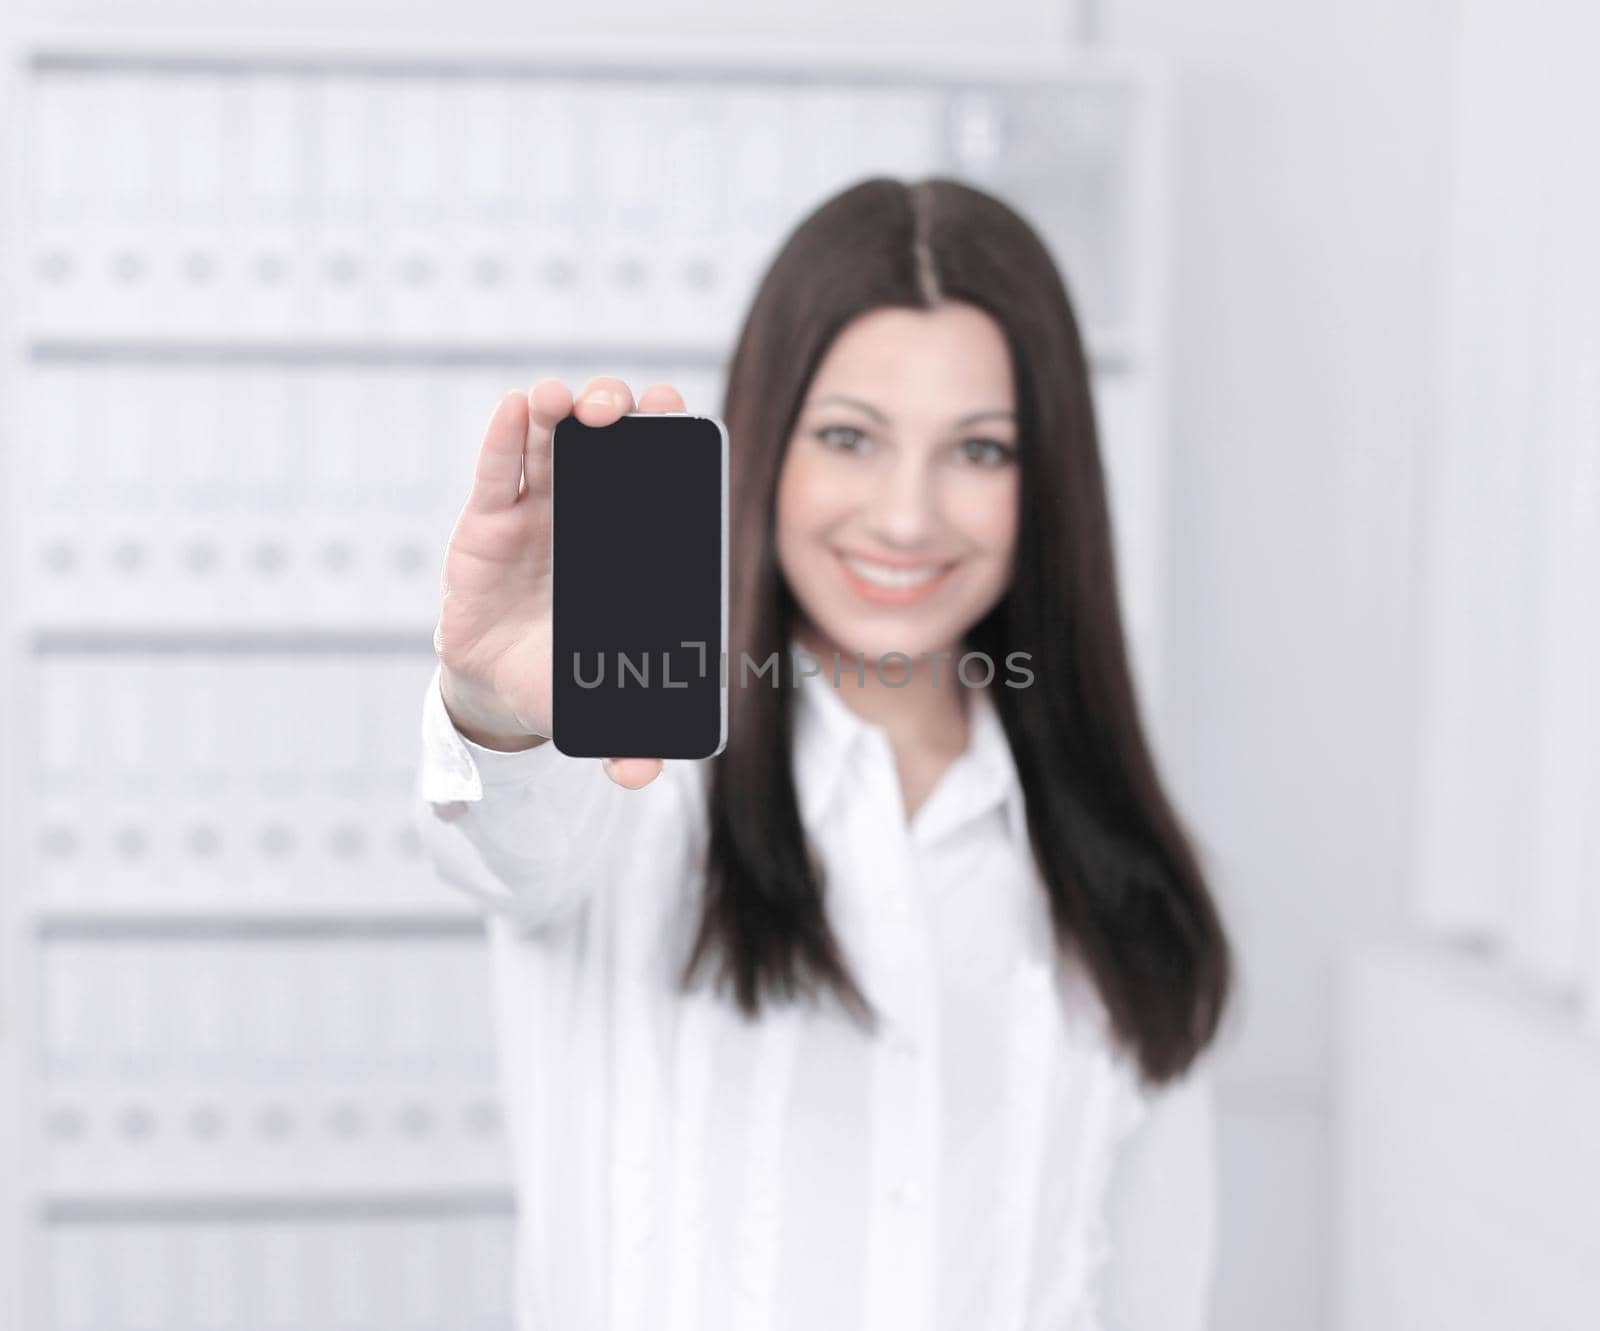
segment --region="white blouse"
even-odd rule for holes
[[[669,761],[652,784],[633,792],[611,783],[597,761],[570,759],[548,744],[509,754],[466,741],[444,711],[437,669],[425,697],[416,812],[426,851],[441,877],[484,905],[495,973],[497,1036],[519,1203],[516,1296],[521,1331],[1047,1331],[1193,1331],[1206,1325],[1214,1242],[1214,1166],[1210,1059],[1152,1096],[1136,1086],[1131,1060],[1111,1047],[1104,1012],[1085,972],[1053,964],[1047,906],[1028,847],[1021,786],[992,700],[974,689],[972,738],[907,825],[887,731],[854,715],[824,673],[798,685],[794,757],[802,820],[827,870],[826,911],[856,978],[885,1021],[873,1039],[835,1003],[769,1008],[751,1023],[725,998],[680,994],[675,980],[695,925],[710,761]]]

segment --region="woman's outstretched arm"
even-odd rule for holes
[[[477,455],[469,494],[451,534],[442,572],[440,612],[433,640],[438,663],[424,698],[414,813],[424,849],[442,877],[496,909],[514,913],[531,925],[563,920],[612,869],[621,851],[647,844],[657,819],[675,814],[678,780],[659,780],[664,765],[657,758],[577,759],[560,753],[551,742],[551,442],[556,423],[572,414],[590,426],[606,426],[634,409],[632,393],[620,379],[593,378],[576,401],[559,380],[543,380],[529,393],[509,392],[492,413]],[[684,401],[672,386],[658,383],[644,393],[638,411],[683,411]]]

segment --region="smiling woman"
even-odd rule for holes
[[[1034,229],[1002,200],[958,182],[871,180],[824,202],[788,239],[757,291],[731,365],[723,418],[737,443],[730,463],[734,549],[730,651],[762,659],[796,641],[817,652],[911,653],[923,688],[843,690],[853,710],[889,730],[909,813],[966,731],[965,691],[933,686],[941,653],[974,648],[999,662],[1018,649],[1032,654],[1039,685],[994,694],[1027,793],[1029,818],[1057,944],[1091,974],[1117,1033],[1153,1085],[1182,1073],[1216,1034],[1230,979],[1227,940],[1199,867],[1156,771],[1137,711],[1119,605],[1105,481],[1083,341],[1063,280]],[[784,690],[738,690],[730,700],[729,749],[712,776],[710,882],[691,970],[719,954],[719,974],[750,1013],[767,990],[779,996],[824,985],[861,1016],[869,1009],[833,944],[795,818]],[[810,890],[775,894],[758,883],[812,883]]]
[[[978,307],[954,301],[929,310],[879,308],[854,320],[831,344],[813,379],[787,447],[778,489],[778,556],[784,576],[805,611],[804,635],[878,656],[891,650],[913,654],[944,648],[998,600],[1010,578],[1017,526],[1018,475],[1010,362],[1002,330]],[[904,613],[884,616],[886,606]]]
[[[464,510],[447,557],[439,674],[426,699],[418,819],[439,872],[489,907],[520,1200],[522,1320],[527,1329],[603,1327],[1097,1330],[1102,1308],[1120,1331],[1194,1331],[1205,1323],[1212,1249],[1211,1098],[1206,1060],[1229,991],[1230,951],[1207,886],[1150,760],[1128,674],[1087,366],[1064,285],[1034,231],[1002,201],[955,182],[871,179],[829,200],[792,233],[758,289],[732,361],[723,416],[730,436],[730,662],[777,663],[753,685],[731,673],[727,748],[713,760],[582,762],[541,741],[550,661],[540,558],[549,431],[570,410],[602,425],[634,407],[626,384],[596,379],[577,404],[552,381],[497,411],[480,456],[479,479],[498,496]],[[683,411],[675,390],[654,384],[639,409]]]

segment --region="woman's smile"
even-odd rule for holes
[[[873,604],[901,606],[919,602],[931,596],[947,582],[958,561],[943,562],[893,563],[851,552],[834,550],[844,579],[854,594]]]

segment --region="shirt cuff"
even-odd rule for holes
[[[460,734],[445,707],[441,691],[442,665],[436,664],[425,694],[421,723],[423,756],[420,778],[421,795],[432,803],[482,800],[486,788],[520,785],[534,779],[553,762],[556,751],[552,740],[516,752],[489,749]]]

